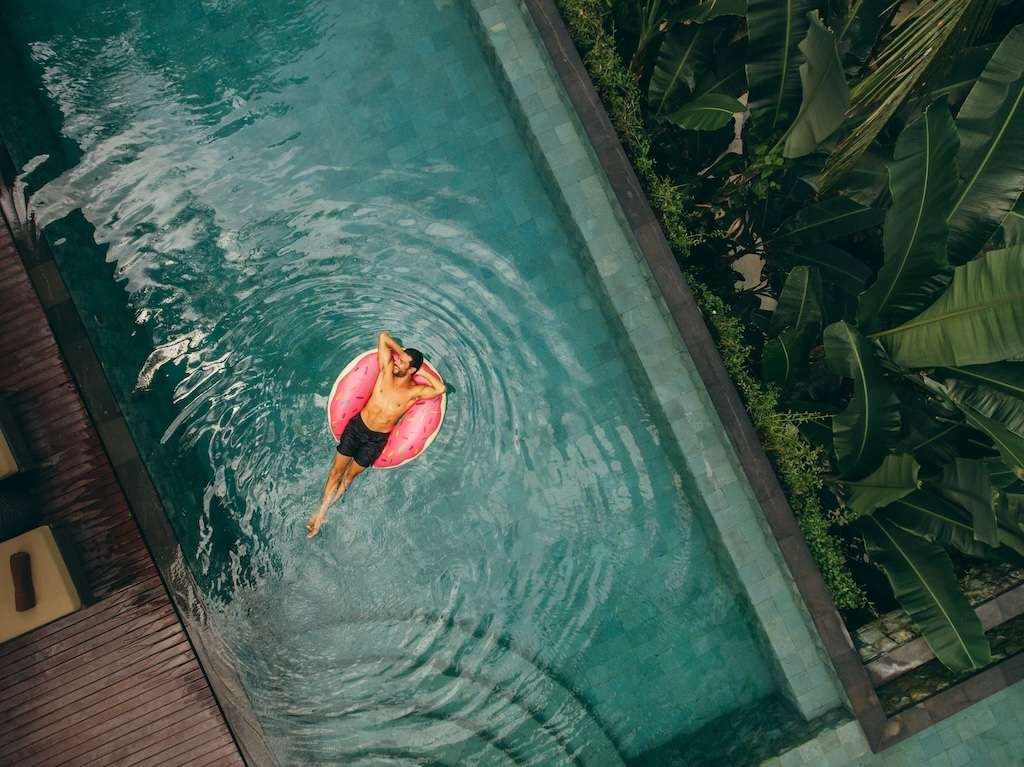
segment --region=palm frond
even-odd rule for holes
[[[970,44],[990,21],[998,0],[922,0],[893,31],[891,38],[879,55],[873,70],[852,89],[847,117],[859,121],[850,133],[838,143],[823,171],[819,184],[821,190],[827,189],[841,176],[854,167],[888,121],[912,93],[921,85],[930,71],[949,62],[958,50]]]

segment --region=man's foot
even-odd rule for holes
[[[308,532],[307,537],[308,539],[317,535],[322,525],[326,518],[326,512],[318,512],[311,517],[306,526]]]

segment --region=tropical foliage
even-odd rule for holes
[[[1024,562],[1024,125],[1024,25],[1024,3],[992,0],[934,0],[900,3],[889,0],[615,0],[586,44],[592,73],[594,42],[613,29],[616,50],[636,89],[644,154],[667,175],[675,192],[674,223],[688,226],[687,248],[675,247],[687,271],[722,299],[761,364],[746,373],[731,366],[769,449],[780,421],[757,411],[765,403],[758,386],[743,384],[748,375],[775,389],[774,409],[789,420],[785,430],[817,448],[820,494],[848,559],[868,559],[885,572],[895,598],[913,616],[941,661],[959,671],[984,666],[991,658],[982,626],[957,586],[957,563],[966,558]],[[730,266],[741,257],[760,265],[734,290]],[[570,25],[578,27],[582,0],[562,0]],[[811,546],[826,571],[828,547]],[[781,470],[788,456],[775,452]],[[635,158],[637,143],[624,136]]]

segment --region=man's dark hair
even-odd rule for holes
[[[422,366],[424,358],[422,352],[414,348],[407,348],[403,351],[411,357],[410,368],[419,370],[418,369]]]

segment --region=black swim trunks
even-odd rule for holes
[[[361,466],[365,468],[370,466],[381,454],[390,435],[386,432],[379,432],[369,429],[362,420],[361,414],[357,413],[347,424],[341,435],[337,448],[338,453],[344,456],[351,457]]]

